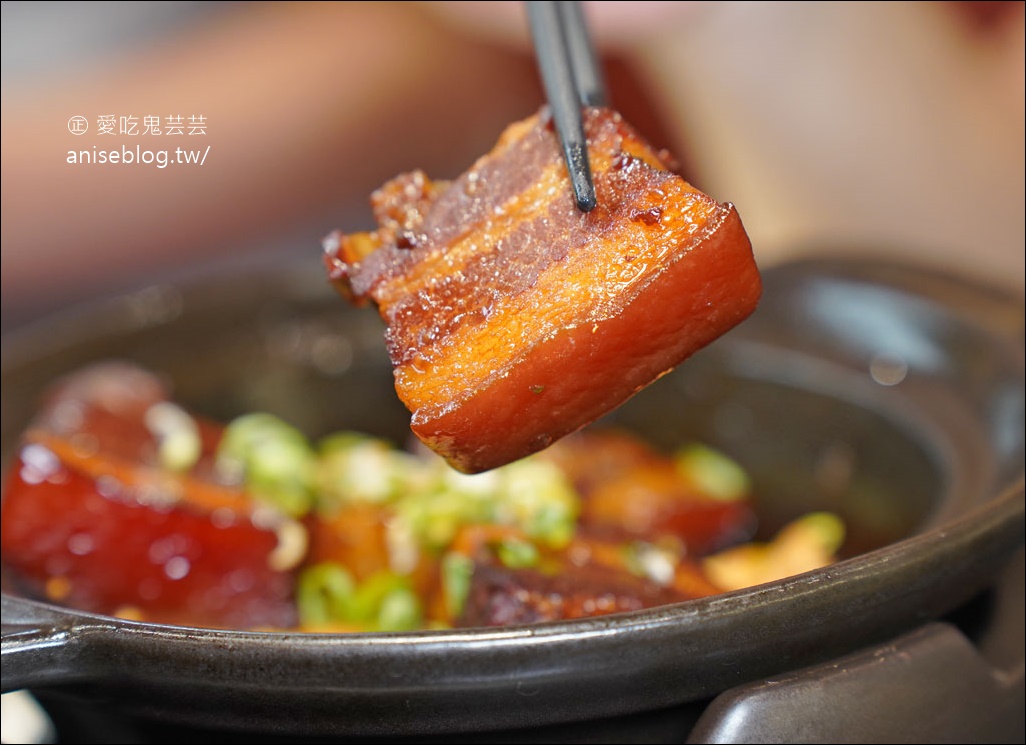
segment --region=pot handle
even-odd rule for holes
[[[78,655],[80,635],[71,616],[43,605],[17,599],[4,594],[2,598],[2,649],[0,653],[3,668],[2,693],[30,687],[69,682],[83,677]]]
[[[1021,594],[998,598],[1003,621],[999,621],[997,645],[984,643],[978,649],[958,627],[946,621],[932,622],[890,642],[840,659],[731,689],[717,696],[704,711],[689,736],[687,743],[743,743],[766,742],[816,743],[852,741],[853,735],[863,742],[915,743],[944,742],[1022,742],[1024,727],[1024,638],[1022,632],[1023,550],[1005,580]]]

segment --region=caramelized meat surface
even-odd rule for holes
[[[690,598],[672,586],[666,587],[628,573],[604,568],[570,566],[557,573],[547,574],[531,569],[512,569],[492,564],[479,564],[475,568],[464,612],[459,621],[460,626],[499,626],[565,620],[637,610],[682,601]]]
[[[597,108],[586,111],[585,126],[599,206],[587,214],[576,209],[558,142],[547,116],[540,114],[508,127],[493,150],[452,183],[435,183],[419,172],[398,176],[371,197],[379,229],[372,233],[330,236],[325,242],[328,276],[345,296],[357,303],[373,302],[386,324],[386,341],[399,397],[412,413],[411,426],[417,436],[458,470],[471,473],[489,470],[537,451],[608,412],[747,317],[757,305],[762,287],[749,240],[734,206],[715,202],[672,172],[669,155],[654,151],[616,112]]]

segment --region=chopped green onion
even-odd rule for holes
[[[296,601],[300,621],[303,626],[323,626],[333,622],[345,620],[349,617],[354,591],[354,582],[351,575],[346,568],[336,562],[325,562],[310,567],[302,571],[297,581]]]
[[[439,459],[430,461],[433,474],[420,480],[420,488],[412,488],[395,503],[398,519],[420,545],[435,549],[445,548],[463,525],[486,523],[517,527],[532,538],[552,547],[563,546],[573,537],[579,507],[578,495],[564,474],[556,465],[540,459],[525,459],[485,473],[470,475],[459,473]]]
[[[824,551],[832,554],[838,551],[844,543],[846,532],[845,522],[837,515],[829,512],[821,511],[806,514],[794,522],[795,528],[805,531],[811,541],[818,545]]]
[[[339,623],[375,631],[398,631],[419,628],[424,621],[420,603],[407,578],[388,572],[380,572],[357,584],[347,569],[336,562],[324,562],[304,570],[300,575],[297,588],[297,604],[301,625],[316,628]]]
[[[423,468],[420,459],[396,448],[388,441],[354,432],[339,432],[320,442],[317,479],[319,506],[322,510],[329,510],[339,505],[354,502],[363,502],[379,504],[391,501],[408,491],[418,478],[418,471]]]
[[[681,448],[675,455],[674,460],[679,473],[709,496],[724,501],[733,501],[745,498],[751,490],[749,477],[741,466],[723,453],[704,445],[693,444]]]
[[[553,463],[537,458],[526,458],[498,469],[502,479],[499,491],[495,499],[495,521],[519,527],[531,537],[553,547],[565,546],[574,534],[579,507],[579,498],[563,471]]]
[[[396,590],[408,589],[409,585],[408,579],[388,571],[380,571],[365,579],[357,588],[350,606],[350,613],[349,620],[364,623],[369,623],[375,621],[384,598]]]
[[[449,618],[456,619],[462,615],[470,590],[471,580],[474,570],[474,561],[467,556],[451,552],[443,556],[441,562],[441,578],[445,605]]]
[[[419,629],[423,624],[423,614],[420,601],[411,588],[401,587],[393,590],[384,596],[381,601],[377,616],[377,631],[402,631]]]
[[[314,501],[312,488],[316,472],[316,459],[313,449],[299,430],[271,414],[253,413],[234,419],[226,429],[217,452],[216,468],[228,480],[244,484],[256,497],[294,517],[302,516],[308,512]]]
[[[653,544],[646,541],[634,541],[624,547],[624,563],[628,570],[635,575],[646,578],[661,585],[669,585],[673,580],[679,560],[678,556],[674,551]]]
[[[418,488],[412,488],[396,502],[397,519],[402,526],[405,533],[413,537],[419,545],[432,549],[442,549],[451,542],[460,528],[464,525],[491,521],[495,491],[496,476],[492,472],[472,476],[456,472],[440,459],[428,461],[429,471],[421,481]]]
[[[496,554],[504,566],[513,569],[534,566],[538,563],[539,555],[537,547],[529,542],[512,538],[505,538],[495,546]]]

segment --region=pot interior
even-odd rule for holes
[[[1022,301],[918,268],[837,259],[794,263],[764,271],[764,299],[752,317],[597,423],[624,426],[665,449],[693,440],[718,448],[737,460],[753,479],[762,537],[811,510],[832,510],[846,522],[847,536],[838,566],[765,586],[648,611],[521,629],[383,636],[238,633],[164,627],[58,612],[43,604],[23,602],[11,577],[4,577],[4,629],[54,625],[23,658],[5,657],[5,675],[31,686],[67,682],[79,698],[103,694],[134,711],[214,727],[286,726],[292,731],[338,734],[432,733],[565,722],[624,714],[706,698],[728,687],[852,651],[949,612],[983,589],[1022,542],[1023,402]],[[351,428],[404,443],[410,438],[408,413],[395,395],[379,317],[370,309],[352,309],[328,286],[319,267],[304,266],[242,276],[217,276],[186,286],[157,286],[31,326],[3,341],[2,448],[5,467],[48,385],[57,377],[96,360],[127,359],[169,378],[177,400],[201,414],[223,421],[254,410],[277,414],[313,437]],[[70,630],[90,627],[88,655],[61,648]],[[38,651],[52,672],[40,671]]]
[[[812,510],[831,510],[843,518],[848,532],[841,556],[849,557],[895,542],[928,524],[962,487],[959,458],[994,459],[985,420],[955,443],[909,401],[914,379],[895,386],[871,371],[873,360],[857,348],[864,333],[857,321],[822,345],[824,316],[845,318],[845,306],[861,299],[836,291],[836,305],[823,306],[821,282],[804,288],[805,301],[775,285],[808,281],[807,272],[784,269],[767,273],[766,299],[754,317],[633,398],[594,426],[609,424],[626,427],[666,450],[691,440],[717,447],[738,461],[753,477],[762,537],[770,535],[785,522]],[[401,445],[410,439],[408,413],[396,397],[384,346],[382,322],[372,309],[353,309],[330,288],[319,271],[295,267],[287,271],[240,277],[217,277],[186,287],[158,286],[26,329],[9,344],[4,356],[2,450],[7,460],[48,384],[56,377],[98,359],[129,359],[170,379],[176,399],[199,413],[224,421],[243,413],[262,410],[279,415],[313,437],[346,428],[384,436]],[[897,319],[916,342],[937,332],[921,319]],[[854,360],[837,359],[837,354],[856,352]]]

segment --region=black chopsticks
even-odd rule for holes
[[[583,127],[581,106],[600,106],[606,103],[605,88],[579,1],[569,2],[526,2],[529,23],[544,87],[568,169],[577,207],[586,213],[595,207],[596,199]]]

